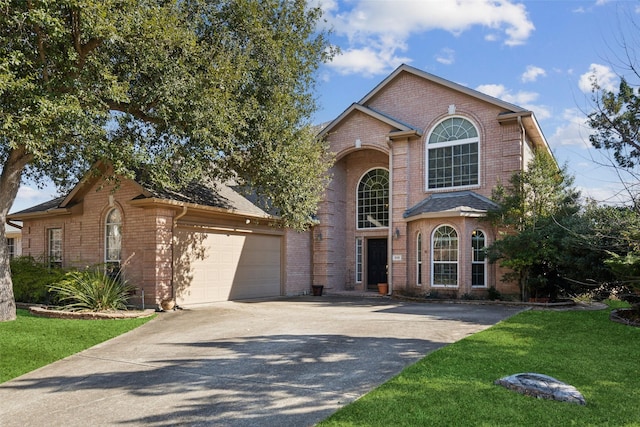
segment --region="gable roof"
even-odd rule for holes
[[[407,132],[418,137],[423,134],[423,130],[401,122],[397,119],[391,118],[371,108],[368,104],[373,98],[402,73],[408,73],[415,76],[496,106],[504,110],[496,119],[501,123],[512,121],[518,121],[537,148],[544,148],[553,158],[553,154],[532,111],[526,109],[462,85],[421,70],[406,64],[402,64],[359,101],[353,104],[338,117],[321,128],[318,134],[320,138],[326,136],[337,124],[354,111],[360,111],[386,123],[398,130],[389,134],[391,138],[395,132],[398,136],[407,136]]]
[[[474,192],[470,191],[460,191],[458,192],[436,193],[429,196],[404,212],[403,217],[412,220],[421,218],[455,216],[484,216],[488,211],[497,209],[498,205],[489,199]]]
[[[337,118],[330,122],[325,126],[323,126],[318,134],[319,137],[326,135],[335,125],[351,114],[357,111],[382,122],[397,130],[394,132],[409,133],[413,133],[418,136],[422,136],[422,130],[400,121],[390,116],[358,103],[353,103],[353,104],[337,117]]]
[[[181,189],[173,190],[158,188],[148,184],[141,184],[133,181],[139,186],[141,194],[131,200],[132,205],[142,206],[150,204],[167,204],[175,206],[182,206],[186,204],[192,207],[198,207],[220,212],[247,215],[257,217],[271,217],[268,213],[258,207],[232,188],[230,184],[218,182],[207,183],[203,182],[193,182]],[[74,197],[79,194],[81,186],[85,188],[90,180],[81,180],[68,194],[20,211],[8,215],[8,219],[20,220],[44,215],[61,214],[69,214],[74,203]]]

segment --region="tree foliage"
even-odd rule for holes
[[[285,224],[300,227],[313,214],[322,193],[329,162],[325,145],[316,141],[307,121],[316,107],[313,93],[316,68],[334,54],[325,31],[317,27],[322,11],[297,0],[0,0],[0,241],[4,242],[4,223],[23,179],[50,179],[63,190],[71,187],[98,159],[112,164],[114,176],[133,177],[134,171],[145,170],[149,179],[163,186],[180,185],[205,176],[222,179],[232,177],[255,188],[277,209]],[[12,297],[7,249],[0,244],[0,320],[12,317]]]
[[[523,299],[529,296],[548,296],[553,293],[564,266],[563,257],[566,233],[565,224],[573,218],[579,210],[579,194],[572,186],[573,179],[566,173],[566,167],[559,168],[551,155],[542,151],[536,151],[526,170],[514,173],[509,182],[508,186],[498,185],[494,191],[493,198],[500,206],[499,210],[489,213],[488,218],[499,231],[502,236],[488,248],[489,260],[509,269],[503,280],[515,280],[519,283]]]
[[[588,115],[588,125],[596,131],[588,137],[595,148],[611,150],[618,165],[623,168],[632,169],[637,166],[640,159],[640,90],[629,85],[626,79],[622,78],[620,83],[618,92],[603,90],[598,98],[599,87],[594,82],[594,98],[596,110]]]

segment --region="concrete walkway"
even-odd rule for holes
[[[396,301],[388,298],[357,298],[341,296],[309,296],[249,302],[225,302],[203,308],[165,313],[138,329],[75,355],[0,385],[0,426],[164,426],[187,425],[220,426],[311,426],[389,379],[431,351],[484,329],[520,311],[518,307],[458,304],[425,304]]]

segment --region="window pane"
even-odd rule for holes
[[[49,237],[48,241],[49,245],[48,250],[48,254],[50,265],[58,266],[62,265],[62,228],[56,228],[54,229],[49,229]]]
[[[457,232],[451,226],[442,226],[435,231],[432,244],[433,250],[433,285],[448,286],[457,286],[458,247],[458,241]]]
[[[478,133],[472,123],[462,118],[450,118],[440,123],[434,129],[429,139],[428,160],[427,186],[431,189],[474,185],[478,185]],[[438,147],[437,143],[445,146]]]
[[[113,209],[107,214],[105,228],[105,262],[110,263],[119,263],[121,259],[121,246],[122,242],[121,229],[121,215],[118,209]]]
[[[358,208],[357,213],[358,217],[357,222],[358,228],[366,228],[387,227],[389,219],[388,206],[389,208],[389,180],[388,171],[381,169],[375,169],[368,172],[361,180],[358,186],[358,196],[357,200]]]

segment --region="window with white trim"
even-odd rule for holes
[[[363,279],[363,237],[356,237],[356,246],[355,251],[356,249],[355,268],[355,279],[356,283],[361,283]]]
[[[112,265],[119,265],[121,260],[121,249],[122,239],[121,232],[122,220],[120,212],[118,209],[114,208],[107,213],[105,223],[105,263]]]
[[[435,189],[470,186],[479,184],[479,138],[477,128],[469,121],[460,117],[450,117],[439,123],[432,131],[427,143],[427,189]]]
[[[433,232],[432,247],[432,286],[443,286],[458,287],[458,237],[457,233],[453,227],[444,225],[438,228]]]
[[[62,228],[49,228],[48,231],[48,258],[50,266],[61,267],[62,265]]]
[[[422,233],[419,232],[417,235],[416,244],[416,265],[417,283],[418,287],[422,285]]]
[[[485,246],[486,242],[484,233],[480,230],[474,230],[472,233],[472,287],[486,287],[486,261]]]
[[[357,229],[388,227],[389,221],[389,171],[380,168],[370,170],[363,176],[358,185],[357,194]]]
[[[9,257],[10,261],[11,260],[14,258],[16,253],[15,238],[7,238],[7,245]]]

